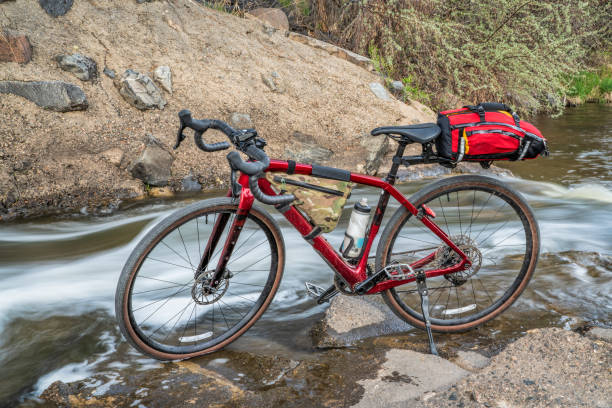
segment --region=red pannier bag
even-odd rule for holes
[[[521,120],[516,113],[503,103],[481,103],[477,105],[468,105],[458,109],[439,112],[437,124],[442,130],[440,135],[436,140],[436,149],[438,155],[456,162],[469,161],[519,160],[536,158],[541,154],[547,156],[548,152],[546,140],[538,129],[530,123]]]

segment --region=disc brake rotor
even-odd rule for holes
[[[214,274],[214,271],[208,271],[203,273],[202,273],[196,278],[191,291],[191,296],[196,303],[202,305],[206,305],[214,303],[221,299],[227,291],[229,287],[229,278],[233,275],[227,270],[216,286],[212,286],[212,278]]]
[[[482,264],[482,254],[475,245],[474,241],[464,235],[460,235],[450,237],[455,244],[467,257],[472,265],[467,269],[444,275],[445,278],[456,286],[462,285],[472,276],[478,272]],[[435,260],[440,268],[444,268],[451,267],[461,262],[461,257],[452,249],[448,246],[444,245],[438,249]]]

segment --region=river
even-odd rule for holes
[[[178,200],[127,206],[119,213],[102,217],[68,216],[0,224],[0,406],[11,406],[20,400],[34,398],[56,379],[68,382],[85,378],[105,367],[127,363],[112,360],[115,349],[125,346],[114,321],[114,290],[123,264],[142,235],[163,217],[190,202],[221,194],[207,193]],[[542,253],[535,276],[525,292],[513,307],[478,331],[455,337],[455,341],[477,342],[483,338],[498,340],[516,337],[530,328],[551,326],[573,328],[586,324],[612,326],[612,113],[611,105],[587,105],[569,110],[560,118],[537,117],[535,123],[549,140],[552,156],[527,162],[502,164],[516,175],[503,180],[523,193],[535,211],[540,224],[542,240]],[[326,306],[318,306],[305,295],[304,280],[328,286],[332,276],[327,266],[279,215],[274,214],[283,229],[288,249],[286,269],[280,289],[267,313],[246,335],[231,345],[231,349],[296,356],[313,354],[307,330],[320,318]],[[362,189],[354,191],[339,226],[327,239],[339,247],[352,203],[366,195],[376,203],[377,191]],[[145,369],[158,364],[131,351],[128,363]],[[400,190],[408,196],[432,180],[401,184]],[[393,202],[387,214],[387,219],[398,205]]]

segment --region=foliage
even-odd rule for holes
[[[455,95],[465,102],[502,101],[526,111],[562,109],[564,97],[582,84],[567,81],[574,73],[586,70],[592,50],[609,50],[612,33],[609,17],[612,13],[612,2],[601,0],[576,1],[546,0],[493,0],[484,2],[475,0],[363,0],[359,1],[335,0],[312,0],[313,18],[306,31],[314,31],[317,36],[363,54],[368,53],[381,73],[393,79],[409,78],[407,93],[413,95],[422,92],[431,96],[431,103],[434,108],[448,107],[447,95]]]

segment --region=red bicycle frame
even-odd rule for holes
[[[451,267],[424,271],[426,278],[452,273],[468,268],[470,264],[466,256],[430,218],[433,214],[418,209],[393,186],[394,176],[388,181],[371,176],[350,172],[350,182],[380,188],[382,192],[372,221],[370,225],[367,242],[361,256],[356,265],[348,264],[325,238],[315,232],[315,227],[293,206],[289,206],[282,214],[292,224],[334,271],[340,275],[352,288],[367,278],[367,264],[368,256],[375,238],[379,230],[389,197],[394,198],[461,257],[461,262]],[[241,172],[238,182],[241,186],[238,211],[230,229],[216,269],[216,276],[220,277],[230,256],[254,199],[249,187],[249,176]],[[215,247],[229,217],[220,217],[217,221],[213,232],[204,253],[199,270],[204,270],[208,262],[211,249]],[[365,293],[372,294],[413,281],[415,276],[404,280],[385,280],[378,283]],[[271,160],[266,172],[287,172],[290,164],[286,161]],[[293,174],[312,175],[313,165],[296,163]],[[414,269],[421,268],[430,262],[435,258],[435,251],[409,265]],[[266,178],[259,178],[259,187],[267,195],[277,195]]]

